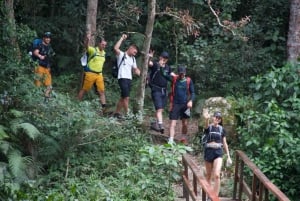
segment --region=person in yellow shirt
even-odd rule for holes
[[[86,38],[84,42],[86,50],[89,56],[88,57],[88,61],[87,65],[84,69],[84,79],[82,88],[79,92],[78,95],[78,99],[81,100],[86,92],[90,90],[93,85],[96,84],[97,91],[99,95],[100,101],[100,103],[102,107],[102,112],[105,110],[106,104],[105,92],[104,79],[102,72],[103,66],[105,62],[105,50],[107,43],[103,38],[99,40],[97,47],[88,46],[91,38],[91,34],[87,34]]]

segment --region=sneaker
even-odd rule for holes
[[[175,144],[174,140],[170,138],[168,140],[168,144],[173,145]]]
[[[164,128],[163,124],[158,124],[158,127],[161,134],[165,133],[164,132]]]
[[[158,122],[151,122],[150,125],[150,129],[154,130],[158,132],[160,131],[159,127],[157,123]]]

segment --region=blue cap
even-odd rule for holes
[[[169,56],[168,52],[165,51],[161,53],[160,57],[167,58],[168,60]]]
[[[182,73],[186,73],[186,67],[184,66],[178,66],[178,69],[177,70],[179,74]]]

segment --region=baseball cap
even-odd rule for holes
[[[178,66],[178,69],[177,70],[179,74],[182,73],[186,73],[186,67],[184,66]]]
[[[49,37],[50,39],[51,35],[51,32],[45,32],[43,36],[44,37]]]
[[[160,57],[167,58],[168,60],[169,56],[168,52],[165,51],[161,53]]]
[[[218,111],[214,113],[214,117],[222,117],[222,116],[221,112]]]

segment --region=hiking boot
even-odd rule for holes
[[[154,130],[158,132],[160,132],[160,129],[157,123],[158,122],[151,122],[150,125],[150,129]]]
[[[115,118],[119,119],[119,120],[123,119],[121,114],[119,113],[114,113],[113,116]]]
[[[159,130],[159,131],[162,135],[164,132],[164,128],[163,124],[158,124]]]

